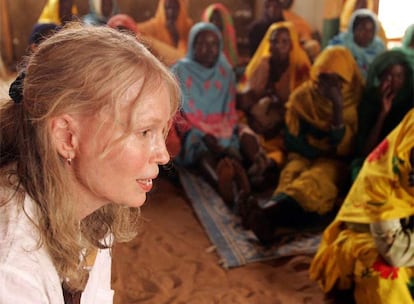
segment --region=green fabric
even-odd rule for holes
[[[323,20],[322,31],[322,48],[325,48],[330,40],[339,33],[340,25],[340,21],[339,16],[338,18],[330,19],[325,19]]]
[[[414,70],[414,48],[410,47],[411,42],[412,42],[414,31],[414,24],[408,27],[405,32],[402,41],[402,45],[403,46],[394,48],[395,50],[399,50],[403,52],[406,56],[410,63],[413,70]]]
[[[378,143],[395,128],[405,115],[413,106],[414,92],[412,69],[407,57],[400,51],[396,50],[391,50],[383,53],[378,56],[371,65],[368,74],[366,87],[363,93],[362,99],[358,108],[358,129],[356,141],[356,159],[351,165],[352,178],[356,177],[362,164],[361,156],[363,160],[362,150],[375,124],[381,109],[381,97],[379,88],[380,82],[379,77],[387,68],[394,64],[403,64],[407,69],[405,86],[398,92],[393,101],[391,109],[384,121],[383,127],[380,133],[380,137]]]
[[[332,129],[330,132],[325,132],[318,129],[313,126],[305,121],[301,120],[299,134],[296,136],[292,135],[287,128],[284,132],[285,136],[285,144],[287,151],[291,152],[295,152],[300,154],[307,158],[312,159],[323,156],[327,153],[321,150],[314,146],[309,144],[307,140],[307,136],[310,135],[316,138],[321,139],[328,137],[333,145],[338,145],[341,141],[345,133],[345,128]]]

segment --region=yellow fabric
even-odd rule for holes
[[[331,101],[327,100],[318,92],[316,83],[319,73],[323,72],[328,73],[336,73],[342,77],[345,81],[342,88],[343,104],[343,117],[346,133],[336,151],[338,155],[345,156],[350,154],[353,149],[353,144],[357,129],[357,106],[359,102],[363,86],[363,81],[358,68],[349,50],[342,46],[335,46],[326,49],[318,56],[311,69],[311,79],[304,83],[292,93],[286,105],[287,110],[286,115],[286,125],[292,135],[299,135],[299,130],[300,120],[303,120],[320,130],[329,132],[332,124],[333,109]],[[308,141],[320,149],[327,151],[331,149],[331,144],[327,139],[321,140],[308,136]]]
[[[410,160],[410,153],[414,146],[414,110],[410,110],[403,120],[367,158],[359,174],[333,223],[324,231],[323,238],[310,268],[310,278],[316,281],[326,293],[333,288],[348,289],[355,283],[355,297],[358,303],[414,303],[406,285],[413,274],[412,268],[392,267],[383,262],[379,256],[373,239],[370,233],[356,232],[346,228],[344,222],[349,222],[365,224],[384,220],[397,219],[414,215],[414,190],[408,186],[408,175],[412,168]]]
[[[251,89],[254,91],[259,91],[263,90],[267,82],[269,70],[270,46],[269,40],[272,32],[280,28],[287,28],[291,39],[292,47],[289,58],[289,67],[287,73],[289,73],[290,81],[289,88],[291,92],[308,78],[309,69],[311,64],[307,55],[300,45],[299,38],[294,25],[290,22],[277,22],[270,26],[246,68],[243,78],[238,85],[237,90],[242,93]],[[256,81],[252,84],[252,80]]]
[[[302,208],[309,212],[316,212],[320,214],[325,214],[333,209],[335,203],[338,195],[338,186],[342,183],[344,172],[346,172],[344,163],[333,159],[325,158],[321,158],[311,161],[296,153],[290,153],[288,156],[288,161],[281,173],[278,186],[273,194],[284,193],[296,200]]]
[[[148,20],[143,22],[137,23],[138,31],[149,38],[154,38],[158,40],[171,46],[175,47],[172,39],[167,29],[166,24],[166,19],[164,5],[165,7],[165,0],[159,0],[157,10],[154,17]],[[188,13],[188,6],[186,0],[178,0],[179,4],[179,10],[178,17],[176,22],[176,26],[179,34],[179,39],[177,48],[185,54],[187,50],[188,39],[188,35],[192,25],[193,25],[193,21],[189,18]]]
[[[341,223],[336,221],[329,226],[328,230],[324,233],[322,242],[311,264],[310,271],[310,279],[317,281],[323,292],[330,292],[333,288],[341,290],[354,288],[354,295],[356,303],[371,304],[396,303],[413,303],[407,284],[414,273],[412,268],[400,268],[389,266],[382,260],[377,251],[373,239],[369,233],[355,232],[349,229],[341,229]]]
[[[410,156],[410,152],[414,145],[414,113],[412,109],[405,117],[401,123],[387,137],[384,141],[373,150],[366,160],[343,205],[338,215],[337,220],[363,223],[369,223],[377,221],[401,218],[414,215],[414,189],[408,185],[408,174],[411,170]]]
[[[344,0],[324,0],[323,17],[325,19],[336,19],[340,17],[342,10]]]
[[[282,166],[284,164],[285,160],[285,153],[284,140],[282,135],[279,135],[275,137],[270,139],[264,139],[262,136],[260,143],[261,145],[264,149],[268,157],[272,159],[278,166]]]
[[[48,0],[48,1],[44,7],[38,20],[38,23],[54,23],[58,25],[62,25],[59,14],[59,4],[60,0]],[[78,14],[78,10],[76,5],[72,5],[72,15],[77,16]]]
[[[343,6],[342,12],[340,16],[340,32],[344,32],[348,31],[349,23],[351,16],[356,9],[357,9],[356,5],[358,1],[359,0],[346,0]],[[387,45],[387,38],[383,27],[377,18],[377,21],[378,29],[377,36],[385,43],[383,44]],[[366,8],[370,10],[376,14],[378,13],[378,1],[376,0],[366,0],[366,4],[367,2]]]
[[[185,56],[185,52],[179,49],[173,47],[152,37],[148,37],[142,34],[138,35],[139,40],[143,42],[158,59],[167,66],[170,67],[176,63],[177,61]]]
[[[312,38],[312,29],[308,22],[305,19],[294,12],[290,10],[283,10],[283,16],[285,21],[291,22],[294,26],[299,36],[300,41],[304,41],[311,40]]]

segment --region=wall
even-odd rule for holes
[[[13,52],[11,62],[5,62],[13,68],[17,61],[25,54],[27,47],[27,42],[32,26],[37,20],[43,7],[47,1],[45,0],[0,0],[6,3],[8,10],[10,25],[10,31],[13,48]],[[239,45],[242,46],[246,44],[247,25],[257,16],[262,15],[262,6],[263,0],[222,0],[221,2],[228,7],[233,16],[237,32]],[[131,15],[137,22],[142,21],[153,16],[157,6],[158,1],[154,0],[118,0],[120,11]],[[321,21],[323,0],[296,0],[292,9],[309,21],[316,31],[321,29],[322,19]],[[188,0],[189,4],[189,13],[193,20],[198,21],[204,8],[208,5],[217,1],[201,0]],[[80,15],[86,14],[88,10],[88,0],[75,0]],[[4,41],[9,38],[2,34],[0,41],[2,47],[0,52],[4,60]],[[0,33],[4,33],[1,30],[1,21],[0,24]]]

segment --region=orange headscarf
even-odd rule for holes
[[[165,0],[159,0],[158,6],[154,17],[146,21],[137,24],[140,32],[150,38],[152,37],[171,46],[175,46],[174,45],[173,41],[167,29],[166,24]],[[188,13],[188,6],[186,0],[177,0],[179,4],[179,11],[178,16],[176,21],[176,25],[179,35],[179,40],[177,48],[185,52],[187,48],[188,40],[188,35],[192,25],[193,25],[193,21],[189,18]]]

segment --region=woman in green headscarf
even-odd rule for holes
[[[368,71],[368,76],[366,85],[361,102],[358,108],[358,128],[356,148],[356,159],[352,162],[351,169],[352,180],[355,179],[362,165],[364,159],[377,144],[398,125],[407,112],[413,107],[414,92],[413,83],[413,71],[408,59],[402,51],[392,50],[379,55],[373,62]]]
[[[399,47],[394,48],[394,49],[402,51],[406,56],[410,63],[413,70],[414,70],[414,24],[411,24],[406,30],[402,39],[402,45]]]

